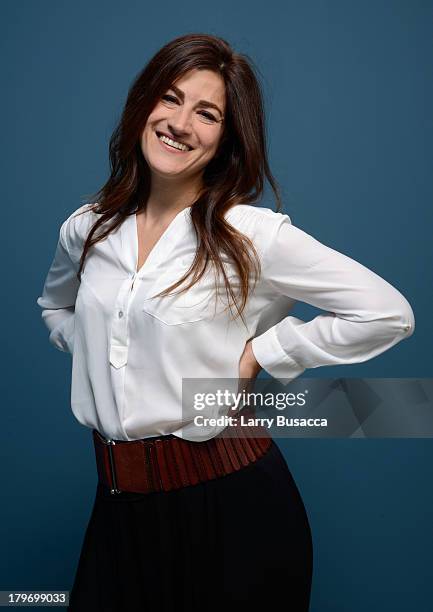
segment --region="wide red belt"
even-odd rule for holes
[[[106,439],[94,428],[93,435],[99,481],[110,489],[112,494],[127,492],[147,493],[159,491],[170,491],[227,475],[251,464],[264,455],[271,445],[272,439],[263,427],[254,426],[240,426],[235,428],[227,428],[219,435],[207,441],[193,442],[171,435],[154,438],[129,441]],[[228,430],[233,435],[227,436]]]

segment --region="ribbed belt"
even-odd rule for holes
[[[235,428],[229,427],[221,434],[207,441],[194,442],[180,438],[171,434],[151,439],[144,439],[129,441],[106,439],[94,428],[92,432],[95,450],[97,468],[99,481],[109,488],[112,494],[127,492],[147,493],[159,491],[170,491],[220,477],[235,472],[259,459],[271,447],[272,439],[264,427],[243,425]],[[231,436],[227,436],[229,428]]]

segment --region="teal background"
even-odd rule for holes
[[[178,35],[196,31],[217,34],[251,57],[261,72],[266,104],[271,167],[283,190],[285,209],[294,224],[377,272],[405,295],[415,310],[416,334],[368,363],[306,371],[306,376],[345,377],[432,377],[432,275],[432,44],[433,4],[416,0],[397,1],[220,2],[56,1],[3,1],[1,5],[2,121],[3,374],[2,389],[1,549],[0,590],[70,589],[95,490],[96,472],[90,433],[75,420],[70,410],[70,356],[52,348],[36,302],[53,255],[61,222],[104,182],[108,171],[108,143],[134,76],[161,46]],[[314,570],[311,612],[430,611],[433,593],[432,440],[279,440],[279,445],[296,480],[309,516],[314,538]],[[293,315],[310,318],[318,313],[312,306],[297,305]],[[274,207],[269,193],[267,206]]]

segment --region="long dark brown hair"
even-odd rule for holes
[[[281,209],[279,188],[270,170],[267,157],[263,98],[253,63],[247,55],[235,53],[225,39],[205,34],[188,34],[175,39],[161,48],[138,75],[130,87],[121,118],[110,139],[109,152],[111,175],[103,187],[91,197],[91,209],[100,216],[90,230],[84,244],[77,275],[80,280],[85,258],[90,247],[120,226],[127,216],[145,208],[150,192],[150,170],[141,150],[140,139],[148,118],[156,104],[176,80],[192,69],[209,69],[222,76],[225,84],[226,102],[224,125],[218,150],[203,172],[202,189],[192,204],[191,217],[196,234],[198,247],[193,263],[184,276],[158,295],[171,293],[191,275],[191,281],[181,291],[186,291],[201,279],[210,261],[215,271],[222,274],[230,308],[234,304],[241,319],[251,289],[250,277],[254,271],[254,287],[260,272],[260,262],[251,240],[232,226],[224,217],[227,211],[237,204],[253,204],[263,194],[265,175],[276,197],[277,211]],[[221,254],[232,263],[239,279],[240,297],[235,295],[228,279]],[[106,222],[108,226],[96,236],[97,229]]]

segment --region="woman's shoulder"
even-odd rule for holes
[[[268,207],[248,204],[239,204],[234,206],[226,213],[226,217],[234,218],[232,219],[245,222],[251,221],[254,222],[264,222],[268,224],[277,224],[284,219],[291,223],[290,216],[284,212],[277,212]]]
[[[251,239],[256,242],[268,242],[270,238],[281,224],[284,223],[291,225],[292,222],[290,216],[284,212],[277,212],[268,207],[245,204],[240,204],[231,208],[226,214],[226,219],[237,229],[245,234]]]
[[[63,222],[60,229],[60,239],[63,241],[66,248],[71,254],[77,251],[81,252],[82,247],[90,229],[97,217],[97,216],[93,209],[98,203],[87,203],[75,209]]]

